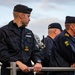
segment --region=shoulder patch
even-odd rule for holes
[[[24,50],[26,51],[29,51],[29,47],[27,46],[26,45]]]
[[[30,35],[26,35],[26,37],[33,37]]]
[[[27,34],[31,34],[29,31]]]
[[[69,42],[67,41],[64,42],[66,46],[69,46]]]
[[[69,37],[69,34],[65,33],[65,36]]]

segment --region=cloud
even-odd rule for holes
[[[32,31],[40,37],[41,40],[42,38],[43,34],[45,36],[47,36],[48,25],[51,23],[56,22],[60,23],[64,30],[64,22],[63,21],[56,18],[42,18],[44,19],[39,19],[32,21],[31,20],[27,28],[31,29]]]
[[[30,3],[28,4],[32,3],[31,4],[36,2],[36,3],[41,0],[36,1],[38,0],[3,0],[5,1],[1,0],[0,1],[0,5],[3,6],[10,7],[8,6],[12,7],[13,5],[20,4],[25,4]]]
[[[75,2],[75,0],[44,0],[46,4],[46,1],[48,3],[52,3],[63,4],[74,2]]]
[[[40,8],[44,10],[46,10],[48,11],[50,9],[54,10],[52,9],[57,10],[62,10],[62,9],[66,7],[64,6],[70,6],[68,5],[72,6],[75,5],[75,0],[68,0],[70,1],[66,0],[42,0],[42,2],[40,2],[39,7]]]
[[[75,5],[75,0],[68,0],[70,1],[66,0],[4,0],[6,1],[0,0],[0,6],[4,6],[9,8],[13,8],[16,4],[23,4],[33,8],[34,10],[43,11],[43,12],[46,11],[54,10],[57,11],[63,11],[66,7]],[[36,13],[37,13],[37,12],[36,11]]]
[[[42,5],[40,6],[48,6],[46,5],[50,6],[48,5],[52,3],[62,5],[60,4],[64,4],[68,3],[66,4],[70,3],[74,3],[75,1],[75,0],[3,0],[5,1],[1,0],[0,1],[0,5],[9,7],[10,5],[10,7],[14,5],[19,3],[26,4],[38,4],[38,3]],[[53,8],[55,7],[53,6],[52,6]]]
[[[28,28],[30,28],[34,33],[39,35],[41,38],[43,34],[44,35],[46,36],[47,34],[47,28],[50,23],[55,22],[59,22],[62,26],[64,30],[64,17],[67,15],[75,15],[74,11],[75,5],[75,0],[3,0],[5,1],[1,0],[0,1],[0,6],[3,7],[4,7],[2,11],[2,14],[0,18],[1,18],[1,19],[3,23],[4,20],[6,24],[6,22],[4,19],[6,19],[7,21],[10,20],[11,16],[9,11],[9,9],[7,11],[7,7],[8,8],[10,8],[11,11],[12,11],[11,9],[13,9],[13,8],[15,5],[20,3],[21,4],[27,5],[28,6],[32,8],[33,8],[32,15],[31,16],[31,20],[28,26]],[[4,14],[9,14],[7,16],[10,18],[5,17],[6,15]],[[7,12],[6,13],[4,12],[5,8]],[[4,18],[2,19],[1,17],[2,17]],[[13,13],[11,12],[11,14]]]

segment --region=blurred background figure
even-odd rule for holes
[[[49,66],[51,52],[51,48],[53,47],[53,41],[56,36],[61,33],[62,29],[61,25],[58,23],[52,23],[48,25],[48,33],[47,37],[43,38],[42,41],[42,42],[45,46],[43,49],[44,58],[43,63],[42,62],[43,67],[49,67],[50,65]],[[48,72],[43,72],[43,75],[47,75]]]
[[[65,28],[54,40],[54,42],[51,55],[52,56],[51,59],[52,57],[51,61],[52,59],[51,63],[53,64],[50,64],[54,67],[74,67],[75,63],[75,17],[71,16],[66,16],[65,21]],[[74,75],[74,72],[70,71],[72,72],[68,71],[70,72],[56,72],[51,75]]]

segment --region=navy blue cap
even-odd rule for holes
[[[58,23],[51,23],[50,25],[49,23],[48,29],[52,28],[56,28],[61,30],[62,32],[62,28],[60,24]]]
[[[13,11],[18,12],[30,14],[32,10],[32,8],[30,8],[24,5],[19,4],[15,6],[13,10]]]
[[[71,16],[66,16],[65,24],[66,23],[75,23],[75,17]]]

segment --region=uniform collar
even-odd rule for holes
[[[73,38],[65,29],[64,32],[65,30],[65,35],[66,37],[70,37]]]
[[[16,34],[20,36],[22,35],[20,34],[25,34],[25,27],[18,27],[15,22],[14,24],[12,20],[8,25],[9,30],[14,32]]]
[[[46,36],[49,38],[53,40],[50,36]]]
[[[65,36],[69,37],[69,39],[70,37],[72,41],[75,42],[75,38],[70,35],[66,30],[64,30],[65,32]]]
[[[25,29],[25,26],[23,25],[20,27],[19,28],[15,22],[14,24],[12,20],[9,24],[9,28],[10,30],[14,30],[14,28],[18,30],[21,29]]]

